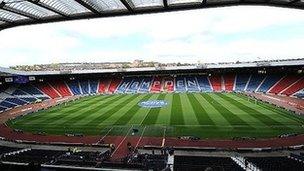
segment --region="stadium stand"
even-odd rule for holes
[[[71,91],[74,95],[80,95],[81,94],[80,85],[79,87],[79,82],[76,80],[70,80],[72,81],[68,81],[67,83]]]
[[[220,78],[223,78],[219,75],[213,75],[209,77],[210,82],[213,88],[213,91],[217,92],[222,91],[222,79]]]
[[[288,87],[282,92],[280,93],[288,96],[289,96],[295,93],[304,88],[304,77],[303,77],[297,81],[296,82],[292,84]]]
[[[32,95],[33,96],[43,95],[43,94],[39,89],[34,86],[30,84],[27,84],[27,86],[19,86],[18,88],[23,91],[27,93],[28,94]]]
[[[186,88],[185,79],[184,77],[179,76],[175,78],[175,91],[178,92],[186,92]]]
[[[249,80],[249,76],[250,77],[248,74],[237,74],[236,76],[235,87],[235,91],[240,92],[244,91]]]
[[[110,93],[114,93],[116,90],[116,88],[117,90],[119,85],[122,81],[122,80],[118,78],[114,78],[116,79],[112,79],[108,89],[109,94]]]
[[[302,162],[297,161],[287,157],[265,157],[261,158],[257,157],[250,157],[246,160],[254,164],[259,168],[262,170],[267,170],[284,171],[288,170],[292,171],[295,171],[304,170],[304,163]]]
[[[151,84],[152,86],[153,77],[144,77],[142,80],[142,81],[139,87],[138,92],[143,93],[149,92],[150,90]]]
[[[253,74],[255,75],[251,75],[250,80],[249,80],[247,88],[246,87],[245,91],[253,92],[257,91],[256,90],[261,84],[265,77],[264,75],[258,74]]]
[[[7,109],[6,107],[0,106],[0,111],[3,111]]]
[[[299,91],[294,94],[294,96],[298,97],[299,98],[304,98],[304,89],[303,89]]]
[[[193,76],[187,76],[186,78],[185,76],[186,82],[186,87],[188,92],[199,92],[200,90],[197,78]]]
[[[296,75],[289,75],[284,77],[272,87],[269,91],[269,93],[278,94],[280,93],[289,86],[293,83],[300,79],[300,76]]]
[[[201,91],[204,92],[212,92],[213,90],[211,85],[207,76],[199,76],[201,77],[197,77],[198,84]]]
[[[224,75],[223,77],[225,85],[224,88],[225,86],[225,91],[226,91],[230,92],[234,90],[235,79],[235,75],[231,74],[227,75]]]
[[[160,92],[162,88],[162,79],[159,77],[154,77],[153,82],[151,88],[151,92]]]
[[[164,77],[163,80],[163,85],[162,83],[163,87],[163,91],[166,92],[173,92],[174,90],[175,85],[174,84],[175,82],[173,77]]]
[[[43,163],[41,164],[52,162],[59,155],[64,153],[63,151],[59,151],[43,150],[35,150],[27,149],[29,150],[20,151],[20,152],[8,155],[1,159],[4,161],[14,162],[21,163],[29,163],[33,162],[38,163]]]
[[[189,171],[200,170],[216,170],[214,171],[229,170],[239,171],[243,170],[238,164],[234,162],[231,158],[227,157],[210,157],[190,156],[175,156],[174,161],[174,170],[178,171],[191,170]]]
[[[0,101],[0,106],[2,106],[8,108],[13,108],[17,106],[17,105],[6,101],[2,101],[1,103]]]
[[[126,77],[124,78],[123,78],[122,82],[121,82],[116,91],[118,93],[125,93],[126,91],[133,81],[133,78],[131,77]]]
[[[89,84],[90,94],[96,94],[97,93],[98,81],[96,80],[89,80]]]
[[[99,82],[98,88],[98,92],[100,93],[104,93],[108,92],[110,82],[112,81],[108,79],[101,79]]]
[[[140,85],[143,79],[143,78],[134,77],[132,80],[131,84],[129,86],[126,90],[127,93],[137,93]]]
[[[90,87],[89,89],[90,85],[89,87],[89,81],[87,80],[83,80],[79,81],[79,82],[81,89],[82,94],[90,94],[90,89],[89,91]]]
[[[37,85],[39,89],[50,97],[54,99],[55,98],[59,98],[60,96],[56,90],[51,86],[47,83],[41,83]]]
[[[264,92],[264,93],[268,91],[272,86],[282,78],[282,76],[278,75],[267,75],[260,86],[259,87],[257,91],[258,92]]]
[[[0,146],[0,155],[7,153],[11,153],[10,152],[21,150],[19,148],[9,147]]]
[[[27,102],[23,100],[16,98],[6,98],[5,101],[11,102],[18,105],[22,105],[27,104]]]
[[[60,81],[56,82],[50,83],[53,88],[57,90],[56,91],[60,94],[61,97],[72,96],[72,95],[68,87],[65,83],[66,82]]]

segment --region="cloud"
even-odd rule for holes
[[[22,64],[33,64],[63,62],[91,62],[114,61],[131,61],[135,59],[151,60],[165,62],[179,61],[184,62],[195,62],[199,61],[210,62],[256,60],[259,56],[265,59],[288,58],[302,57],[303,51],[301,46],[304,42],[304,31],[300,30],[298,35],[290,35],[288,29],[294,25],[304,28],[304,14],[302,10],[285,9],[268,7],[248,6],[244,7],[232,7],[174,12],[166,13],[121,17],[74,21],[18,27],[6,30],[0,32],[0,50],[1,66],[8,66]],[[273,28],[278,28],[279,34],[272,33]]]

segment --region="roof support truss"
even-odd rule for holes
[[[39,18],[35,16],[21,11],[16,9],[14,9],[8,6],[7,7],[4,1],[0,3],[0,9],[13,13],[15,13],[15,14],[23,16],[29,18],[33,20],[39,20]]]
[[[134,4],[130,1],[128,0],[120,0],[124,6],[129,10],[127,11],[133,12],[134,11],[133,8],[135,8]]]
[[[94,8],[90,5],[86,3],[82,0],[74,0],[78,3],[92,12],[96,14],[99,14],[99,11]]]
[[[62,12],[53,8],[47,6],[40,3],[38,2],[41,0],[26,0],[29,2],[43,8],[53,12],[63,17],[68,18],[69,18],[69,16]]]

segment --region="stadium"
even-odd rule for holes
[[[0,67],[0,169],[6,170],[211,170],[304,170],[304,58],[279,60],[265,60],[242,62],[205,63],[180,65],[145,64],[141,61],[134,61],[134,64],[94,64],[63,64],[59,66],[49,65],[37,66],[33,69],[19,67],[13,68]],[[53,4],[46,1],[24,1],[18,2],[0,1],[0,29],[6,29],[18,26],[72,20],[150,13],[159,13],[208,7],[239,5],[265,5],[303,9],[303,1],[292,1],[287,4],[280,2],[239,2],[227,2],[209,3],[209,1],[183,2],[165,0],[160,3],[142,4],[137,1],[115,1],[118,8],[102,15],[103,6],[94,1],[76,1],[64,3],[58,0]],[[72,10],[67,7],[72,4],[75,14],[71,14]]]

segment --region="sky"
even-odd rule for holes
[[[233,7],[214,8],[175,12],[119,17],[84,20],[25,26],[8,29],[0,31],[0,66],[9,67],[7,66],[42,64],[70,62],[122,62],[140,59],[147,61],[193,63],[226,62],[300,58],[304,58],[304,10],[271,7],[249,6],[237,6]]]

